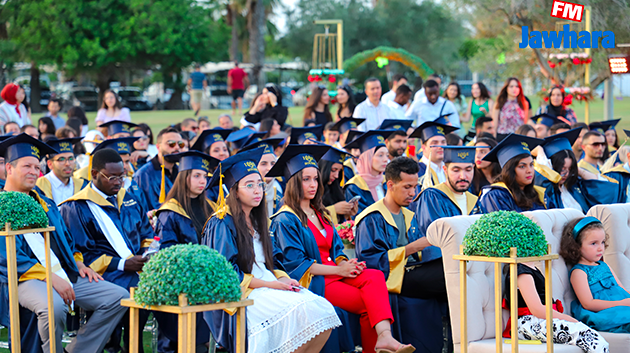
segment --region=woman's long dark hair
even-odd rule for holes
[[[573,152],[567,150],[563,150],[554,154],[549,158],[551,162],[553,170],[560,174],[564,167],[565,159],[569,157],[572,161],[572,164],[570,168],[569,175],[567,179],[563,185],[568,188],[574,185],[578,180],[578,171],[577,162]]]
[[[521,154],[509,160],[504,166],[498,180],[504,183],[511,192],[518,207],[525,211],[531,209],[536,204],[544,206],[541,202],[538,194],[534,187],[533,181],[522,189],[520,187],[516,180],[516,174],[515,170],[521,160],[531,156],[528,154]]]
[[[507,91],[509,84],[513,81],[517,82],[520,90],[519,95],[515,98],[520,107],[524,110],[527,105],[527,102],[525,98],[521,83],[516,77],[511,77],[506,80],[504,85],[500,91],[497,100],[497,109],[501,110],[507,101],[508,95]]]
[[[198,197],[199,205],[195,205],[200,207],[203,215],[203,220],[196,216],[199,214],[199,210],[194,210],[189,192],[188,181],[193,171],[194,170],[186,170],[178,173],[176,180],[175,180],[171,189],[167,195],[165,200],[175,199],[181,206],[192,221],[195,229],[198,230],[203,230],[205,223],[212,216],[213,211],[206,199],[206,193],[202,192]],[[198,232],[197,236],[200,241],[202,234]]]
[[[275,119],[271,118],[266,118],[261,120],[259,128],[259,132],[267,132],[267,134],[262,139],[266,139],[270,137],[269,132],[270,134],[271,129],[274,125]]]
[[[50,117],[41,117],[38,122],[38,131],[39,129],[39,124],[43,123],[45,126],[45,131],[40,131],[40,133],[52,135],[54,136],[56,132],[56,129],[54,123]]]
[[[139,129],[143,131],[148,138],[149,136],[149,144],[152,145],[154,144],[153,134],[151,128],[145,123],[141,123],[133,130],[138,129]]]
[[[473,83],[479,86],[480,94],[479,98],[486,99],[484,100],[488,100],[491,98],[488,90],[486,86],[481,82],[479,82]],[[474,96],[473,99],[475,99]]]
[[[482,181],[486,179],[483,171],[479,170],[475,164],[473,180],[472,183],[471,188],[477,195],[481,189],[481,185]],[[491,184],[495,182],[496,178],[500,175],[502,170],[498,162],[491,162],[491,168],[492,180],[487,180],[487,182]],[[496,140],[489,138],[480,138],[476,141],[475,146],[479,143],[484,143],[488,145],[491,150],[496,147],[497,143]]]
[[[357,104],[356,103],[352,89],[348,86],[344,85],[337,88],[345,91],[348,95],[349,96],[348,101],[344,107],[342,104],[339,104],[337,111],[337,118],[340,119],[340,113],[346,106],[350,112],[350,116],[352,116]]]
[[[334,162],[322,159],[318,162],[322,177],[322,183],[324,190],[322,200],[323,204],[327,207],[335,204],[341,201],[345,201],[345,198],[343,190],[340,185],[340,179],[342,175],[341,170],[338,178],[329,185],[330,176],[332,168],[335,164],[339,164],[338,162]]]
[[[277,105],[279,106],[283,106],[282,101],[282,92],[280,88],[276,85],[271,83],[269,83],[265,85],[265,87],[267,90],[275,95],[277,99]]]
[[[299,171],[288,180],[283,199],[285,205],[291,208],[297,215],[303,226],[308,227],[307,217],[301,207],[301,201],[304,197],[302,182],[303,171]],[[330,216],[323,203],[323,198],[324,188],[322,182],[321,172],[318,170],[317,174],[318,178],[318,189],[315,196],[310,203],[311,207],[317,212],[321,214],[324,221],[330,225],[332,225],[329,218]]]
[[[236,241],[238,249],[237,262],[240,269],[246,273],[251,273],[255,259],[255,254],[253,244],[253,238],[247,225],[241,202],[238,198],[238,183],[235,183],[232,187],[226,201],[233,219],[236,230]],[[252,225],[259,235],[262,245],[265,258],[265,265],[268,270],[273,271],[274,267],[272,240],[269,234],[268,227],[268,218],[265,201],[261,201],[259,206],[252,208],[249,216]]]
[[[459,84],[457,82],[453,81],[454,82],[450,82],[446,89],[444,90],[443,97],[448,100],[450,100],[447,93],[449,87],[451,86],[455,86],[457,89],[457,94],[456,98],[461,105],[462,100],[464,99],[461,93],[461,89]]]
[[[304,126],[307,126],[305,122],[309,119],[313,119],[312,118],[311,114],[315,112],[315,109],[320,102],[324,91],[327,89],[323,86],[316,86],[312,91],[312,93],[308,100],[304,110],[304,116],[303,118],[304,122]],[[324,113],[327,122],[332,122],[332,116],[330,112],[329,106],[327,103],[324,107]]]
[[[88,125],[89,123],[84,111],[81,107],[75,106],[72,107],[68,109],[67,115],[68,119],[75,118],[79,118],[82,124],[83,125]]]
[[[114,109],[115,108],[122,109],[122,105],[118,96],[113,90],[109,89],[107,89],[104,93],[103,95],[101,109],[108,109],[108,107],[106,103],[105,102],[105,95],[109,94],[107,93],[111,93],[114,95],[115,99]]]

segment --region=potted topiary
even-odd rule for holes
[[[502,321],[502,283],[501,268],[502,264],[508,264],[510,272],[510,301],[511,337],[518,337],[517,330],[518,317],[517,282],[517,264],[544,261],[545,267],[545,278],[547,330],[547,337],[552,337],[552,310],[551,261],[558,258],[558,254],[551,254],[551,247],[547,242],[543,231],[540,226],[524,215],[513,211],[498,211],[483,215],[472,224],[467,230],[460,246],[460,255],[454,255],[453,258],[460,261],[460,308],[462,353],[467,351],[467,310],[466,306],[467,296],[467,261],[494,262],[495,310],[495,335],[497,351],[502,351],[503,342],[502,337],[503,326]],[[548,340],[547,345],[547,352],[553,352],[553,340]],[[518,345],[518,340],[512,339],[512,345]]]
[[[11,346],[13,351],[20,352],[20,334],[19,313],[16,247],[16,236],[20,236],[23,244],[27,243],[36,258],[46,269],[46,281],[48,301],[52,305],[53,291],[51,278],[52,274],[50,242],[50,232],[56,229],[52,227],[48,227],[49,221],[43,206],[28,194],[20,192],[8,192],[0,192],[0,227],[4,228],[0,232],[0,236],[6,237],[6,254],[10,311]],[[51,333],[55,333],[54,310],[53,306],[49,305],[49,329]],[[56,340],[50,340],[50,351],[56,351]],[[41,242],[42,238],[37,233],[41,234],[44,243],[42,248]]]
[[[130,299],[122,299],[121,304],[130,308],[130,346],[132,350],[138,346],[138,310],[143,309],[179,314],[178,339],[179,351],[194,351],[195,347],[196,313],[206,311],[235,309],[237,316],[237,342],[242,342],[244,348],[245,333],[244,329],[245,317],[245,307],[254,304],[252,299],[241,300],[242,292],[238,276],[229,262],[215,250],[203,245],[187,244],[180,244],[163,249],[154,254],[148,262],[144,265],[137,288],[131,288]]]

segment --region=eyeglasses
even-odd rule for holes
[[[183,148],[185,147],[185,143],[182,141],[175,141],[169,140],[168,142],[167,140],[167,144],[170,148],[174,148],[177,144],[179,147],[179,148]]]
[[[125,175],[115,176],[109,176],[109,177],[104,174],[105,173],[99,172],[104,178],[108,180],[108,182],[114,182],[116,181],[123,182],[125,178]]]
[[[254,190],[256,188],[264,189],[265,185],[264,181],[259,183],[249,183],[245,185],[246,188],[250,190]]]
[[[593,146],[597,148],[601,147],[605,147],[607,144],[604,142],[594,142],[596,143],[592,143],[588,145]]]
[[[569,175],[570,173],[570,169],[563,169],[560,171],[560,175],[564,177],[565,176]]]
[[[67,162],[71,163],[75,161],[75,158],[73,157],[67,157],[69,158],[63,157],[61,157],[53,161],[61,163],[63,164]]]
[[[140,137],[139,137],[138,141],[145,141],[149,140],[149,137],[147,136],[142,136]]]

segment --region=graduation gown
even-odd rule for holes
[[[624,167],[624,165],[619,165],[604,173],[604,176],[616,180],[619,184],[619,190],[618,197],[615,203],[626,203],[628,200],[628,188],[630,180],[630,173]]]
[[[160,205],[159,201],[162,178],[162,172],[160,167],[156,163],[158,156],[156,156],[136,172],[135,173],[133,179],[140,188],[143,199],[148,211],[159,209]],[[165,175],[164,181],[165,189],[165,195],[167,195],[172,187],[173,183],[169,177]],[[173,173],[177,174],[177,167],[176,164],[173,168]]]
[[[616,180],[612,178],[605,175],[601,174],[599,167],[596,167],[582,159],[578,162],[578,167],[586,170],[590,172],[595,175],[600,175],[612,182],[617,182]]]
[[[418,162],[419,170],[418,174],[419,176],[419,181],[421,187],[423,180],[425,174],[428,167],[424,162],[420,161]],[[432,169],[431,169],[430,173],[433,185],[437,185],[440,184],[436,172]]]
[[[151,210],[148,207],[145,201],[142,191],[138,186],[135,180],[128,176],[125,181],[123,186],[129,194],[133,195],[138,203],[140,203],[145,213]],[[84,180],[85,185],[81,189],[85,188],[90,182],[88,175],[88,166],[87,166],[74,172],[73,177],[79,179]],[[79,192],[76,190],[75,194]]]
[[[465,215],[476,213],[475,208],[478,198],[469,192],[465,192],[468,210],[460,210],[453,193],[444,182],[435,186],[426,189],[419,195],[415,214],[415,218],[419,229],[420,237],[426,236],[429,225],[434,221],[441,218]],[[441,250],[437,247],[432,246],[425,248],[422,252],[422,262],[434,260],[442,257]]]
[[[519,212],[539,210],[543,210],[547,207],[534,204],[533,208],[524,210],[517,206],[511,192],[504,183],[500,182],[489,185],[483,188],[476,207],[478,207],[479,213],[483,214],[498,211],[514,211]],[[545,191],[542,187],[534,186],[538,194],[540,202],[544,205],[546,205],[545,197],[544,195]]]
[[[352,162],[352,158],[350,157],[345,160],[343,164],[344,182],[346,183],[356,175],[356,171],[355,167]]]
[[[254,277],[251,273],[246,273],[237,265],[238,248],[236,239],[237,235],[234,220],[229,211],[223,219],[214,216],[208,220],[203,233],[201,243],[214,249],[224,256],[231,263],[241,282],[241,287],[244,293],[243,298],[247,298],[253,290],[249,285]],[[222,311],[214,311],[204,312],[203,316],[209,326],[213,336],[220,345],[227,349],[228,352],[235,352],[236,342],[236,316],[233,316],[234,312]],[[273,249],[274,269],[274,273],[277,278],[284,277],[288,277],[282,264],[283,253],[274,245]]]
[[[273,203],[273,209],[271,210],[268,209],[267,212],[272,215],[279,211],[284,202],[282,201],[283,195],[283,190],[285,190],[285,185],[282,185],[281,178],[274,178],[273,185],[266,195],[265,198],[269,197],[273,198],[272,205]]]
[[[90,185],[60,205],[61,214],[75,240],[77,249],[83,254],[85,264],[101,275],[104,279],[128,289],[137,285],[139,278],[137,272],[117,271],[117,266],[121,259],[102,231],[100,226],[87,204],[87,199],[99,205],[112,221],[121,234],[129,250],[135,255],[141,255],[145,247],[149,246],[155,236],[146,214],[134,197],[127,193],[125,189],[121,189],[117,195],[117,205],[113,205],[94,190]]]
[[[36,191],[42,195],[50,199],[53,199],[52,190],[52,186],[49,179],[43,176],[37,179],[36,186],[37,186]],[[76,194],[88,185],[90,183],[85,179],[72,176],[74,189],[74,194]]]
[[[288,275],[299,282],[303,287],[307,288],[312,292],[323,297],[325,296],[325,277],[320,275],[315,276],[310,273],[310,267],[315,263],[322,264],[319,249],[315,237],[308,227],[303,226],[298,217],[292,209],[286,205],[281,207],[280,211],[272,216],[271,221],[270,232],[274,238],[277,245],[283,254],[282,262]],[[354,351],[354,344],[350,326],[358,325],[358,316],[349,314],[340,308],[335,307],[336,312],[342,323],[341,327],[335,328],[321,352],[330,353],[337,353],[341,351]],[[333,226],[334,232],[329,256],[337,263],[342,260],[347,260],[347,256],[343,253],[344,245]],[[349,321],[352,316],[352,322]]]
[[[370,191],[366,182],[360,175],[356,175],[345,184],[344,191],[346,201],[350,201],[353,197],[357,196],[361,196],[358,202],[358,209],[357,214],[363,213],[361,212],[376,202],[373,197]],[[383,194],[385,195],[387,190],[386,187],[385,178],[383,175]]]
[[[432,246],[420,252],[405,257],[405,247],[397,247],[399,231],[391,213],[384,204],[382,199],[369,207],[356,218],[355,240],[357,257],[359,261],[365,261],[368,268],[378,269],[384,273],[388,290],[390,294],[390,302],[395,320],[392,326],[392,332],[395,338],[408,344],[412,344],[419,353],[436,353],[441,352],[443,346],[442,321],[443,314],[447,312],[447,304],[434,299],[427,300],[423,299],[404,297],[400,295],[403,279],[406,272],[405,267],[417,265],[425,261],[425,252],[430,256],[429,248],[436,248],[439,255],[439,249]],[[413,212],[404,207],[400,210],[404,214],[407,238],[410,243],[424,236],[419,230],[418,224]],[[422,320],[417,319],[421,316]]]
[[[82,254],[76,249],[71,233],[69,233],[56,205],[51,199],[42,196],[35,192],[29,193],[41,204],[49,219],[49,225],[55,227],[55,231],[50,233],[51,243],[51,248],[59,260],[62,267],[71,281],[75,282],[78,277],[78,269],[75,262],[83,260]],[[17,276],[19,282],[32,279],[45,280],[45,269],[38,261],[23,235],[16,235],[16,250]],[[22,352],[41,352],[41,342],[38,331],[36,314],[20,306],[20,315]],[[0,324],[10,329],[9,295],[8,288],[8,278],[6,254],[6,241],[0,241]]]

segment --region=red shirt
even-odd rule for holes
[[[247,73],[242,69],[238,67],[236,67],[228,71],[228,77],[232,77],[232,87],[230,87],[234,90],[243,90],[244,88],[243,80],[246,76],[247,78]]]
[[[320,253],[321,260],[323,265],[336,266],[335,259],[330,256],[330,250],[332,246],[332,240],[334,235],[334,231],[332,226],[324,222],[322,218],[319,213],[316,213],[319,219],[320,223],[324,226],[324,230],[326,231],[326,237],[324,237],[317,227],[308,219],[308,224],[309,228],[314,236]],[[329,275],[325,277],[325,283],[328,284],[328,283],[342,279],[342,277],[340,276]]]

